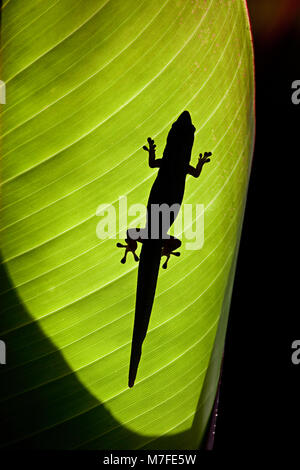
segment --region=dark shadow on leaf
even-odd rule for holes
[[[7,364],[0,366],[0,401],[1,433],[0,448],[5,449],[71,449],[75,448],[102,449],[134,449],[138,448],[155,449],[181,449],[196,448],[199,441],[199,424],[207,422],[209,412],[213,404],[201,407],[190,430],[167,436],[140,435],[130,430],[116,420],[103,404],[90,393],[80,381],[55,345],[44,333],[38,323],[34,321],[22,303],[15,290],[3,264],[1,262],[1,306],[4,310],[11,305],[16,306],[13,312],[13,325],[9,313],[1,312],[0,338],[6,343],[7,353]],[[31,357],[37,357],[32,362]],[[200,396],[199,404],[203,401]]]

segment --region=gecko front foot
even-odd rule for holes
[[[139,260],[139,257],[137,256],[135,252],[137,248],[137,243],[136,241],[129,238],[128,238],[125,240],[126,244],[117,243],[116,246],[120,248],[125,248],[125,252],[124,256],[121,260],[121,264],[125,264],[127,257],[128,252],[132,252],[133,255],[136,262],[140,261]]]
[[[181,246],[181,242],[180,240],[176,238],[171,236],[169,240],[165,240],[162,250],[161,256],[166,256],[166,260],[162,266],[163,269],[166,269],[171,255],[178,257],[180,256],[180,252],[177,252],[173,251],[175,250]]]

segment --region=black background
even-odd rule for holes
[[[259,3],[265,0],[248,1],[253,30],[256,72],[256,143],[232,301],[225,351],[214,451],[232,451],[236,448],[252,451],[255,455],[259,449],[271,447],[273,456],[282,449],[290,451],[297,450],[299,445],[299,427],[300,367],[291,363],[291,343],[300,336],[297,320],[300,311],[297,302],[299,277],[297,264],[299,236],[299,220],[298,197],[300,188],[299,173],[300,105],[294,105],[291,100],[293,80],[300,80],[300,2],[284,0],[294,9],[286,20],[282,18],[271,26],[266,14],[264,29],[262,18],[257,19]],[[280,1],[273,0],[274,10]]]

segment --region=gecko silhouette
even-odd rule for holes
[[[181,246],[181,241],[167,233],[178,215],[184,194],[186,177],[188,174],[198,178],[204,164],[210,161],[211,152],[205,152],[203,157],[200,153],[197,167],[193,167],[189,164],[194,140],[195,127],[193,126],[189,112],[185,110],[173,124],[169,132],[162,158],[157,159],[155,152],[156,146],[153,139],[147,138],[149,146],[142,147],[149,153],[149,167],[160,169],[154,182],[148,199],[146,228],[140,229],[127,229],[126,244],[117,243],[118,247],[125,248],[125,255],[121,260],[122,264],[126,262],[128,252],[132,252],[135,260],[139,262],[134,324],[131,349],[128,386],[133,387],[142,351],[142,345],[146,336],[155,295],[157,280],[161,257],[165,256],[166,260],[162,267],[166,270],[168,261],[171,255],[177,256],[181,253],[174,251]],[[142,243],[142,250],[139,258],[136,253],[138,242]]]

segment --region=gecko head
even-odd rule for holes
[[[181,128],[185,130],[189,129],[192,130],[192,128],[194,133],[195,131],[195,127],[193,126],[190,114],[186,109],[185,111],[183,111],[175,122],[176,126]]]
[[[173,124],[170,130],[167,139],[166,152],[168,155],[172,155],[177,158],[177,162],[180,158],[183,162],[188,163],[191,157],[191,153],[194,140],[195,127],[192,123],[191,117],[189,112],[185,110],[180,115],[178,118]]]

